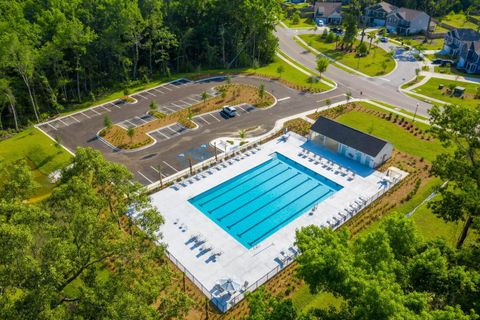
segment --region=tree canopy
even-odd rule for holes
[[[9,184],[10,193],[2,193],[0,204],[0,319],[169,319],[183,316],[189,308],[190,298],[170,285],[172,273],[165,262],[164,247],[156,244],[163,218],[152,205],[140,185],[134,182],[132,174],[123,166],[105,161],[100,153],[91,149],[78,149],[72,165],[64,171],[60,182],[49,199],[39,204],[26,204],[28,192],[15,192],[22,189],[31,190],[34,184],[25,163],[19,163],[9,178],[18,182],[14,185]]]

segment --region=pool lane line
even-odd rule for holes
[[[268,182],[282,174],[291,169],[292,168],[288,167],[287,168],[276,174],[272,177],[264,181],[259,184],[256,184],[247,190],[238,195],[234,196],[236,197],[228,200],[215,208],[214,209],[209,211],[210,213],[214,211],[235,200],[254,189]],[[246,205],[255,199],[259,197],[257,195],[257,197],[251,200],[244,204],[242,205]],[[217,218],[218,221],[221,221],[225,216],[220,217],[222,218]],[[273,189],[274,188],[268,190],[266,192],[268,192]],[[266,193],[264,191],[260,196]],[[251,182],[251,179],[247,180]],[[279,186],[280,185],[278,185],[273,188]],[[234,210],[232,211],[234,211],[238,209],[238,208]],[[289,179],[284,181],[288,181],[290,178]],[[230,211],[230,213],[228,215],[232,213]]]
[[[280,198],[284,196],[286,194],[292,191],[307,182],[309,180],[313,180],[310,178],[306,178],[308,179],[303,180],[298,184],[292,188],[290,188],[286,191],[282,193],[268,202],[264,204],[258,208],[254,210],[247,215],[238,220],[234,223],[228,226],[226,226],[230,229],[234,226],[248,218],[257,212],[261,210]],[[240,237],[245,232],[241,233],[236,235]]]
[[[260,240],[265,236],[289,220],[300,212],[307,209],[311,206],[315,204],[318,200],[324,197],[328,194],[332,192],[333,192],[330,188],[328,191],[314,201],[309,203],[310,204],[304,207],[300,210],[296,211],[296,213],[292,215],[291,215],[286,219],[285,219],[274,227],[270,229],[259,237],[250,242],[247,243],[251,246],[252,246]]]
[[[262,168],[262,171],[256,174],[244,181],[231,187],[228,189],[224,190],[220,188],[214,191],[215,192],[222,190],[221,191],[223,192],[218,195],[206,201],[199,204],[201,206],[205,205],[206,203],[210,202],[240,186],[250,181],[258,176],[270,171],[282,163],[278,162],[272,166],[268,166],[268,164],[267,163],[267,168]],[[248,178],[248,175],[244,176]],[[209,211],[210,213],[210,210],[206,210]]]

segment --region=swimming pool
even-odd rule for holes
[[[188,201],[248,249],[258,244],[316,205],[332,195],[343,187],[317,173],[278,153],[273,153],[271,159],[221,184],[190,199]]]

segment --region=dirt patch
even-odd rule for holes
[[[221,109],[225,105],[236,105],[244,103],[250,104],[260,108],[273,104],[274,98],[271,94],[265,91],[263,93],[263,97],[261,98],[259,88],[252,86],[240,84],[229,84],[220,86],[216,88],[221,94],[217,96],[209,98],[186,109],[181,110],[168,115],[153,111],[152,114],[157,115],[157,119],[134,128],[133,136],[130,137],[127,130],[116,125],[110,128],[102,130],[101,136],[114,146],[123,149],[133,149],[150,144],[154,141],[146,134],[156,129],[178,122],[188,128],[193,128],[197,126],[192,122],[192,118],[197,115]]]

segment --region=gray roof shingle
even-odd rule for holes
[[[345,125],[324,117],[320,117],[311,127],[311,130],[328,137],[342,144],[346,145],[364,153],[372,157],[376,157],[388,142]]]

